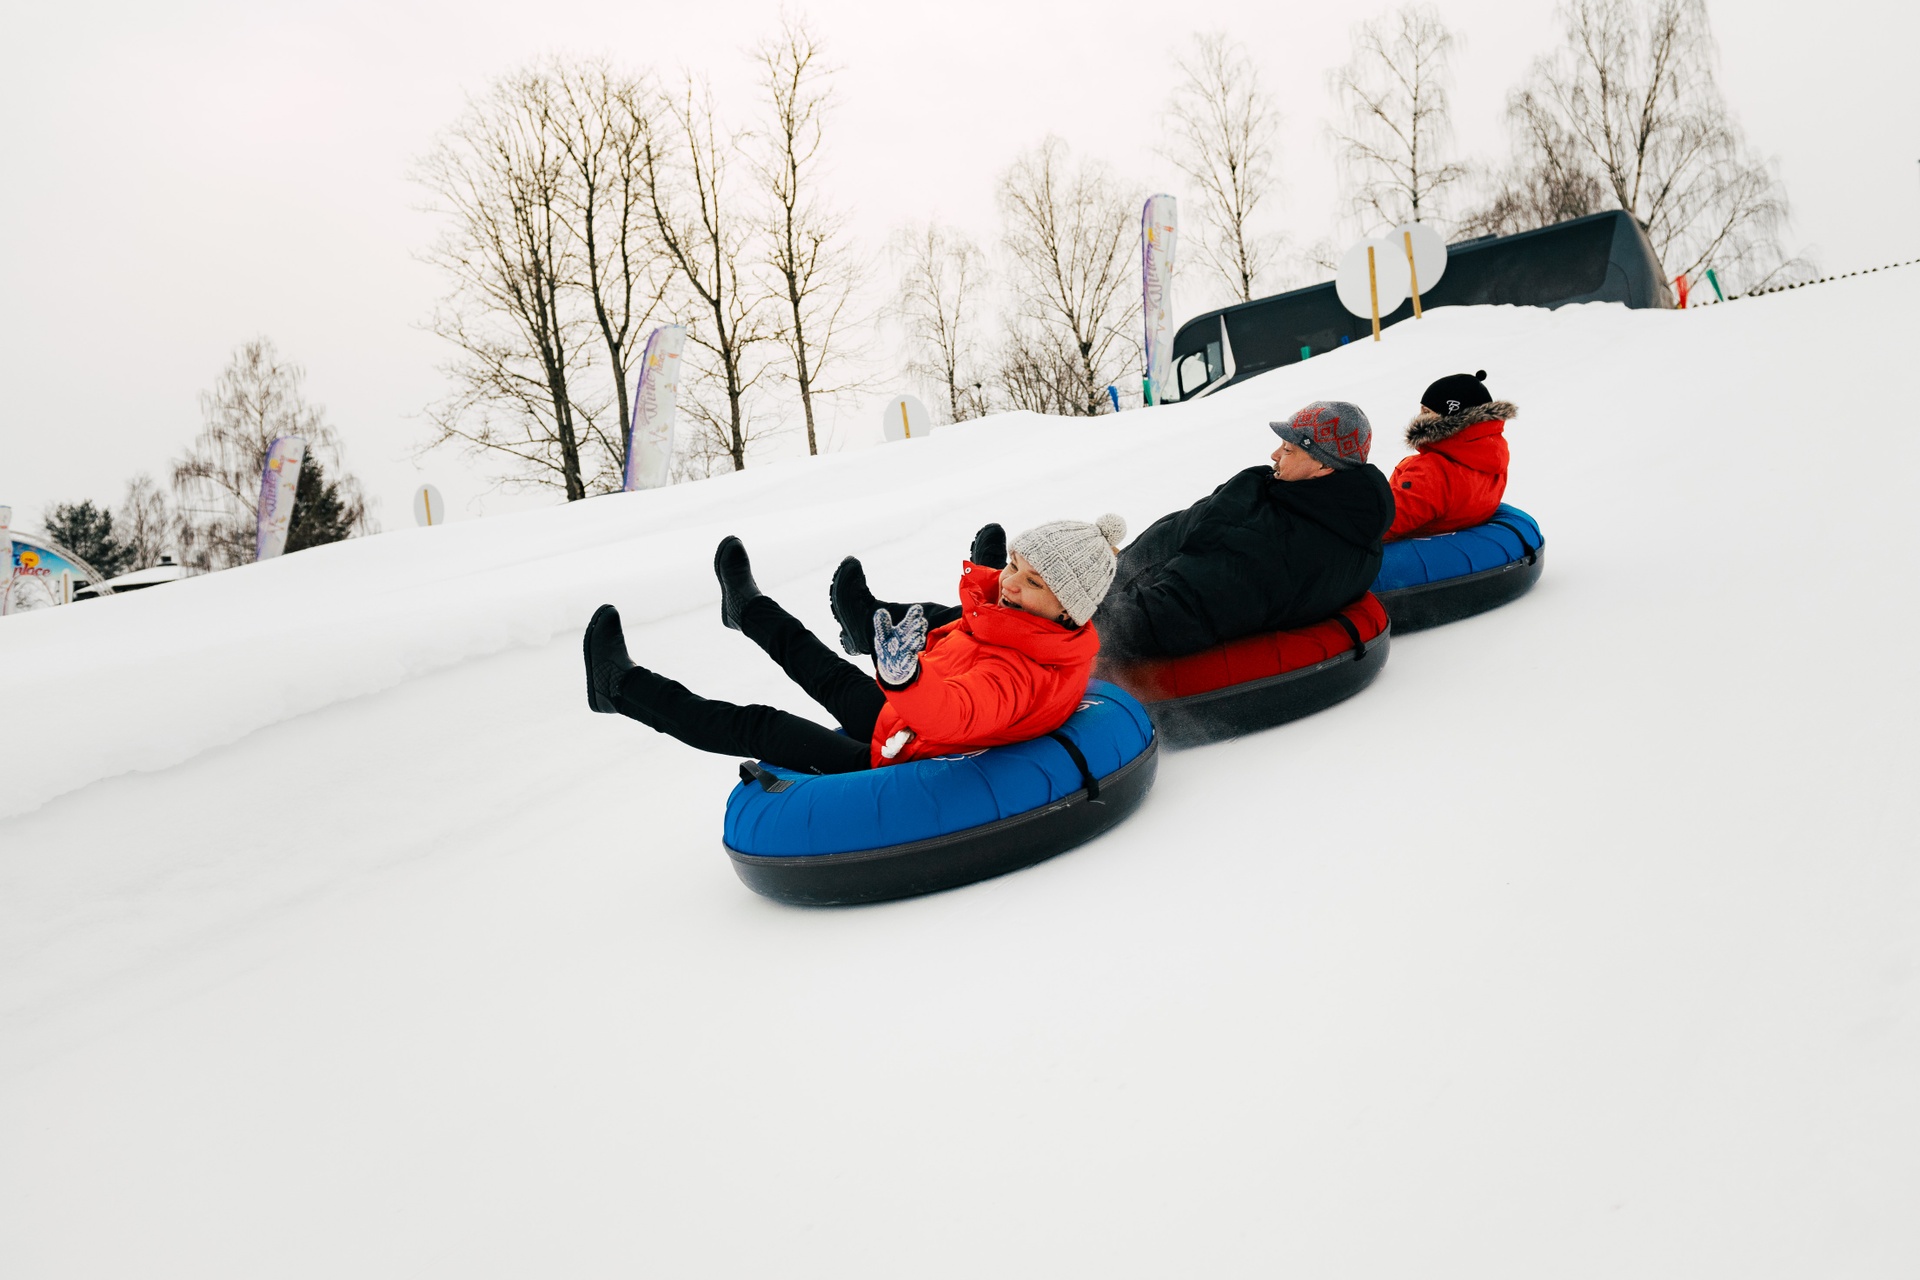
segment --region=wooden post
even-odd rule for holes
[[[900,404],[900,412],[902,420],[903,430],[903,438],[911,439],[910,425],[906,400],[903,398]]]
[[[1410,231],[1405,231],[1403,236],[1410,274],[1414,315],[1417,320],[1423,318],[1419,286]]]
[[[1378,301],[1377,268],[1374,245],[1369,244],[1367,250],[1373,333],[1373,337],[1376,342],[1381,341],[1381,330]]]

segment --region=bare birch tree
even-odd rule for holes
[[[1515,154],[1504,170],[1494,175],[1486,202],[1458,220],[1456,232],[1468,236],[1512,234],[1591,214],[1609,207],[1606,187],[1580,157],[1571,137],[1549,113],[1534,111],[1509,112]]]
[[[644,153],[644,174],[656,236],[688,293],[689,343],[704,358],[691,369],[699,383],[681,401],[706,438],[688,441],[688,450],[702,472],[723,457],[736,470],[745,469],[749,446],[758,434],[748,410],[748,394],[762,371],[758,349],[773,338],[767,322],[765,286],[753,276],[755,224],[730,173],[730,162],[742,147],[742,136],[720,124],[709,86],[688,77],[678,95],[665,103],[670,130]]]
[[[819,192],[825,121],[833,102],[830,80],[834,72],[817,33],[802,19],[785,17],[778,37],[760,43],[755,52],[769,116],[758,165],[760,179],[772,203],[764,233],[767,263],[776,279],[781,317],[774,330],[787,355],[787,373],[800,394],[809,454],[819,453],[815,399],[849,389],[834,385],[833,372],[844,363],[854,325],[853,298],[862,276],[847,239],[845,214],[827,207]]]
[[[1136,281],[1137,213],[1108,169],[1098,162],[1071,163],[1066,143],[1050,135],[1040,146],[1018,158],[1001,179],[999,194],[1016,311],[1011,327],[1017,335],[1008,352],[1064,355],[1074,372],[1070,412],[1091,416],[1106,411],[1105,387],[1118,380],[1126,362],[1137,361],[1139,338],[1132,323],[1137,314],[1129,287]]]
[[[1669,276],[1712,266],[1753,288],[1777,272],[1800,264],[1786,262],[1780,239],[1790,212],[1784,189],[1767,165],[1749,153],[1714,78],[1717,56],[1703,0],[1572,0],[1561,8],[1566,43],[1559,51],[1537,60],[1526,83],[1510,97],[1509,112],[1524,146],[1522,160],[1588,176],[1645,226]]]
[[[602,58],[579,63],[555,60],[545,65],[551,103],[547,119],[566,166],[560,203],[575,245],[581,273],[577,285],[584,293],[607,354],[615,413],[588,416],[583,427],[596,438],[600,488],[619,489],[625,473],[632,378],[650,322],[662,308],[672,279],[671,268],[652,235],[651,207],[644,179],[644,157],[651,143],[649,111],[656,99],[642,78],[620,72]]]
[[[1272,267],[1280,250],[1279,236],[1254,230],[1255,211],[1274,187],[1275,139],[1280,117],[1243,47],[1217,32],[1195,35],[1189,52],[1177,62],[1183,78],[1167,110],[1169,136],[1160,150],[1199,190],[1201,235],[1189,239],[1201,261],[1228,286],[1237,301],[1251,301],[1258,293],[1256,282]]]
[[[262,337],[241,346],[210,391],[201,393],[203,427],[186,453],[173,464],[171,477],[178,508],[182,563],[195,570],[210,571],[251,563],[254,555],[261,473],[274,438],[299,435],[306,441],[307,455],[332,474],[342,522],[361,534],[374,531],[358,481],[343,469],[338,436],[325,420],[324,409],[305,400],[303,369],[281,358],[271,341]]]
[[[1076,351],[1056,333],[1031,325],[1015,323],[1005,337],[995,362],[994,389],[1005,408],[1061,416],[1086,416],[1106,410],[1108,402],[1102,393],[1096,406],[1089,409],[1086,373]]]
[[[540,67],[529,67],[500,78],[464,114],[420,164],[415,175],[449,221],[425,258],[451,276],[455,286],[432,317],[431,329],[456,347],[457,357],[446,367],[455,391],[429,413],[439,433],[429,448],[450,442],[513,459],[512,477],[558,486],[570,502],[587,496],[589,478],[612,469],[609,459],[582,456],[606,438],[593,430],[594,405],[583,400],[580,382],[591,360],[591,323],[573,291],[582,274],[581,247],[568,214],[574,202],[566,153],[555,134],[554,82]]]
[[[121,502],[114,514],[116,531],[125,546],[127,566],[131,571],[159,565],[162,556],[171,552],[180,542],[181,526],[164,493],[147,472],[136,473],[128,483]]]
[[[1329,81],[1343,121],[1331,129],[1337,156],[1346,175],[1353,210],[1371,230],[1412,221],[1440,222],[1446,190],[1467,175],[1467,166],[1447,159],[1452,130],[1448,94],[1454,37],[1431,5],[1412,3],[1380,18],[1356,25],[1352,33],[1352,60],[1332,73]]]
[[[900,273],[898,310],[906,332],[910,374],[939,388],[950,423],[981,416],[988,412],[978,345],[979,310],[989,282],[984,255],[963,232],[931,222],[897,231],[891,248]]]

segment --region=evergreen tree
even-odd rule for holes
[[[43,515],[43,525],[50,538],[79,557],[104,578],[112,578],[126,570],[130,550],[115,536],[112,512],[97,507],[89,500],[78,503],[56,503]]]
[[[299,475],[285,549],[287,553],[342,540],[352,536],[355,514],[339,493],[339,482],[327,480],[322,462],[310,456],[303,463]]]

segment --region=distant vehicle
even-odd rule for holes
[[[1672,308],[1673,296],[1645,232],[1631,215],[1616,209],[1505,237],[1482,237],[1450,245],[1446,269],[1438,284],[1421,295],[1423,309],[1453,305],[1502,304],[1554,308],[1580,302],[1613,301],[1635,308]],[[1193,399],[1268,370],[1288,365],[1371,335],[1371,318],[1351,315],[1338,300],[1332,281],[1203,314],[1181,325],[1173,342],[1174,399]],[[1380,320],[1384,328],[1412,317],[1410,298]]]
[[[43,535],[9,530],[12,546],[12,573],[10,578],[0,579],[0,587],[5,593],[3,613],[20,613],[72,603],[82,590],[100,583],[102,576],[76,554]]]
[[[76,601],[93,599],[108,595],[124,594],[179,580],[189,575],[183,566],[176,564],[171,555],[163,555],[159,565],[121,575],[112,579],[94,583],[74,593]]]

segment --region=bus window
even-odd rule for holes
[[[1202,354],[1196,352],[1184,357],[1180,362],[1178,368],[1178,386],[1182,398],[1190,396],[1206,386],[1209,381],[1205,359]]]

